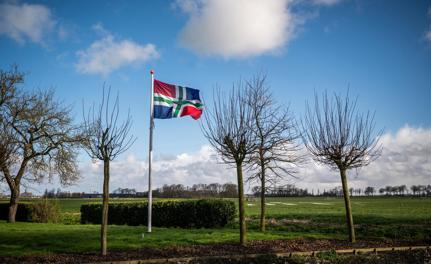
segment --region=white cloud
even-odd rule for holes
[[[338,2],[341,2],[341,0],[314,0],[311,2],[315,5],[330,6],[340,3]]]
[[[414,184],[431,184],[431,128],[426,129],[422,128],[414,128],[406,125],[394,134],[390,133],[384,134],[380,139],[383,149],[381,157],[368,166],[358,170],[349,171],[350,180],[349,183],[351,187],[364,187],[368,186],[381,187],[387,185],[405,185],[410,186]],[[337,172],[328,170],[325,166],[310,164],[303,171],[303,181],[297,183],[302,186],[316,188],[318,185],[320,189],[341,186],[340,177]]]
[[[18,42],[23,43],[28,40],[40,44],[45,44],[44,41],[46,35],[53,30],[57,22],[53,18],[50,9],[43,5],[36,4],[0,3],[0,34],[4,34]]]
[[[104,28],[103,24],[99,22],[95,24],[92,27],[93,30],[98,34],[103,36],[110,35],[110,32]]]
[[[153,186],[158,187],[164,184],[180,184],[189,185],[197,183],[216,183],[235,182],[235,171],[223,164],[217,162],[214,151],[208,146],[202,146],[198,152],[194,153],[184,153],[174,156],[161,156],[154,159],[152,172]],[[111,162],[111,174],[110,189],[113,190],[119,187],[124,188],[128,187],[143,191],[148,189],[148,165],[147,160],[142,160],[138,159],[133,155],[128,155],[125,160]],[[103,180],[103,164],[100,162],[93,163],[89,161],[81,165],[81,169],[83,178],[78,186],[72,187],[74,189],[85,188],[85,191],[101,191]]]
[[[408,184],[406,185],[419,184],[431,184],[431,129],[415,128],[409,126],[405,126],[399,130],[396,134],[386,134],[380,139],[383,146],[383,152],[381,158],[374,163],[370,165],[368,169],[364,171],[364,177],[368,178],[373,181],[376,185],[382,185],[386,184],[393,185]]]
[[[297,24],[294,16],[289,8],[290,4],[290,0],[238,0],[234,1],[228,0],[204,0],[200,1],[182,0],[176,3],[180,8],[190,16],[187,23],[180,33],[179,37],[181,45],[199,54],[213,56],[211,55],[221,56],[225,58],[242,58],[255,56],[266,53],[277,51],[292,39]]]
[[[380,139],[383,149],[382,156],[370,165],[359,170],[348,170],[349,186],[355,188],[371,186],[379,188],[388,185],[404,185],[431,184],[431,128],[415,128],[406,125],[395,133],[386,133]],[[234,169],[218,162],[216,154],[211,147],[205,145],[198,151],[194,153],[184,153],[177,155],[161,155],[156,157],[153,163],[153,187],[159,187],[165,184],[179,184],[190,185],[198,183],[222,183],[231,182],[236,183],[236,174]],[[147,159],[139,159],[133,155],[129,155],[124,160],[112,161],[111,166],[111,190],[118,188],[133,188],[144,192],[147,188],[148,174]],[[297,180],[290,178],[285,182],[279,182],[279,185],[286,183],[292,183],[299,187],[315,191],[341,186],[339,172],[330,170],[325,166],[311,162],[300,168]],[[103,163],[93,163],[89,161],[82,163],[80,167],[83,178],[78,185],[70,188],[71,190],[88,192],[93,191],[101,192],[103,180]],[[46,188],[57,188],[57,186],[50,187],[39,185],[40,193]]]
[[[177,0],[171,4],[174,9],[178,8],[182,10],[183,12],[188,13],[194,12],[198,11],[199,7],[202,3],[202,1],[194,0]]]
[[[98,33],[104,35],[102,38],[92,43],[87,49],[78,51],[77,53],[78,61],[75,66],[78,72],[88,74],[99,74],[106,75],[126,65],[143,63],[159,57],[159,53],[157,50],[155,45],[151,44],[142,45],[131,40],[116,40],[113,35],[104,29],[99,23],[92,27]]]
[[[429,30],[426,34],[426,38],[429,43],[431,44],[431,30]]]

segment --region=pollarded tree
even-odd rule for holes
[[[241,81],[236,85],[234,85],[231,91],[227,94],[222,92],[218,89],[214,94],[213,104],[206,108],[202,128],[203,133],[210,143],[226,164],[234,165],[236,169],[238,188],[239,212],[240,234],[240,242],[243,246],[246,242],[246,232],[244,195],[243,164],[250,156],[254,151],[256,147],[254,134],[250,128],[253,126],[253,121],[251,108],[246,102],[246,89]]]
[[[76,161],[76,152],[81,140],[78,127],[73,125],[69,107],[64,107],[61,102],[55,100],[53,91],[27,92],[22,91],[17,85],[24,82],[24,75],[18,72],[15,66],[10,72],[0,71],[0,107],[1,111],[0,118],[0,171],[1,179],[5,180],[10,190],[10,201],[8,221],[14,224],[19,200],[21,186],[24,180],[40,182],[47,176],[50,180],[54,175],[58,175],[62,184],[66,185],[77,180],[79,176]]]
[[[105,94],[105,88],[103,88],[102,100],[97,109],[94,105],[86,114],[84,110],[84,143],[85,149],[89,156],[94,160],[98,160],[103,161],[104,167],[103,197],[101,231],[101,253],[106,256],[107,250],[107,234],[108,216],[109,194],[110,162],[117,158],[120,154],[126,151],[134,142],[136,138],[129,135],[132,124],[132,120],[130,114],[127,115],[123,122],[119,122],[119,99],[118,94],[113,104],[110,99],[110,87]]]
[[[380,156],[381,148],[373,131],[375,126],[374,116],[368,112],[365,114],[358,113],[356,107],[357,99],[351,101],[347,92],[345,99],[336,94],[330,100],[326,92],[322,95],[321,101],[315,94],[314,108],[306,104],[306,111],[304,119],[302,123],[303,129],[303,140],[306,147],[312,155],[315,161],[327,165],[331,168],[340,172],[346,213],[346,218],[349,234],[349,238],[351,242],[355,242],[355,234],[347,178],[347,170],[366,166]]]
[[[292,115],[287,107],[282,107],[276,103],[266,84],[266,76],[262,75],[257,75],[247,82],[247,103],[252,110],[253,125],[252,130],[255,135],[256,143],[256,148],[249,162],[251,174],[248,178],[249,181],[256,181],[260,183],[260,197],[261,203],[260,226],[261,231],[265,231],[265,215],[266,211],[265,200],[265,195],[269,185],[274,185],[277,180],[281,180],[290,176],[295,178],[296,169],[302,159],[297,153],[299,149],[297,142],[299,138]]]

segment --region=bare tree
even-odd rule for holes
[[[84,143],[85,149],[89,156],[94,160],[99,160],[103,161],[104,167],[103,198],[102,220],[101,227],[101,253],[106,256],[107,250],[107,232],[108,216],[109,194],[110,161],[115,160],[119,155],[127,150],[134,142],[136,138],[129,134],[132,124],[132,119],[129,112],[122,124],[119,120],[119,96],[117,95],[115,100],[112,104],[110,96],[110,87],[106,93],[104,87],[101,104],[96,108],[94,104],[86,114],[84,109],[84,132],[85,138]]]
[[[215,93],[212,106],[207,107],[206,113],[203,120],[202,129],[205,136],[224,162],[235,166],[237,175],[239,208],[240,238],[241,245],[246,244],[246,226],[245,219],[244,196],[243,169],[243,164],[253,152],[255,149],[255,139],[251,129],[253,121],[251,108],[246,104],[245,89],[244,83],[240,81],[235,85],[233,85],[233,89],[227,94],[222,92],[218,88]]]
[[[375,192],[375,188],[371,186],[370,186],[366,187],[366,188],[364,192],[365,195],[369,196],[369,195],[373,196]]]
[[[266,209],[265,202],[265,195],[269,186],[275,184],[275,181],[283,179],[289,176],[295,177],[296,169],[301,160],[300,156],[296,154],[299,149],[297,142],[299,135],[296,130],[295,123],[287,107],[282,107],[276,103],[266,84],[266,76],[262,75],[257,75],[247,82],[247,102],[252,112],[252,116],[254,124],[252,130],[255,135],[257,147],[252,156],[249,163],[252,174],[248,177],[247,181],[256,181],[260,183],[260,197],[261,203],[260,226],[260,231],[265,231],[265,213]]]
[[[403,196],[404,196],[404,195],[407,190],[407,186],[405,185],[400,185],[402,186],[398,186],[399,190],[399,194]]]
[[[306,147],[312,155],[315,161],[327,165],[332,169],[339,170],[341,178],[346,212],[346,218],[349,234],[349,238],[351,242],[355,242],[355,234],[349,194],[349,189],[347,181],[347,170],[366,166],[380,156],[381,148],[373,132],[375,126],[374,115],[368,112],[365,114],[358,114],[356,106],[357,102],[357,98],[353,101],[350,100],[348,91],[345,98],[343,98],[335,93],[333,98],[329,99],[326,92],[322,94],[321,103],[316,93],[315,98],[314,107],[310,107],[307,102],[305,116],[302,124],[303,128],[303,139]]]
[[[76,149],[79,145],[81,139],[78,128],[72,124],[72,119],[69,114],[71,108],[62,106],[62,103],[55,100],[53,91],[25,92],[19,89],[16,85],[24,82],[24,75],[18,72],[16,66],[9,72],[0,71],[1,97],[0,131],[1,135],[0,142],[0,179],[7,181],[10,191],[10,201],[8,221],[14,224],[20,195],[20,188],[24,180],[41,182],[47,175],[50,181],[57,174],[60,178],[61,184],[66,185],[75,181],[79,178],[76,162]]]
[[[413,194],[414,197],[419,191],[420,190],[419,185],[412,185],[410,188]]]

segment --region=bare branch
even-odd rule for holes
[[[272,178],[284,178],[287,176],[295,177],[298,165],[302,164],[303,158],[298,153],[300,147],[298,143],[299,135],[296,128],[296,123],[288,107],[282,107],[276,103],[266,84],[266,75],[257,75],[247,82],[247,102],[252,111],[254,123],[252,129],[255,135],[257,147],[249,163],[249,169],[254,173],[248,177],[248,181],[263,181],[270,182],[276,179]]]
[[[111,101],[111,88],[109,87],[106,92],[104,85],[103,90],[102,100],[97,109],[93,103],[93,105],[86,114],[83,107],[84,118],[85,150],[92,159],[98,159],[103,161],[107,160],[111,161],[115,159],[130,148],[136,139],[133,135],[129,136],[129,134],[132,124],[132,119],[129,111],[125,120],[120,124],[118,123],[119,113],[119,96],[117,95],[113,103]]]
[[[217,86],[213,95],[213,104],[206,108],[206,112],[201,127],[204,134],[214,148],[220,155],[224,162],[230,164],[240,164],[249,157],[256,147],[255,142],[255,136],[249,128],[253,126],[252,114],[251,109],[246,102],[244,85],[240,80],[232,89],[228,94],[221,91]]]
[[[333,98],[329,99],[326,91],[322,96],[322,101],[315,93],[314,108],[311,108],[307,102],[305,116],[302,122],[303,136],[303,140],[306,147],[317,162],[328,165],[333,169],[348,169],[366,166],[379,157],[382,149],[377,140],[381,134],[381,130],[377,135],[373,134],[375,126],[374,115],[369,112],[362,114],[357,113],[356,107],[357,103],[357,98],[351,102],[348,91],[344,99],[340,95],[334,94]]]

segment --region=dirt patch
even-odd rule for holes
[[[284,224],[310,224],[311,222],[311,220],[301,219],[283,219],[280,221]]]
[[[417,241],[413,242],[407,241],[384,241],[364,240],[354,243],[350,243],[346,241],[338,240],[300,239],[294,240],[283,240],[253,241],[244,246],[236,244],[220,244],[204,245],[182,246],[173,246],[161,248],[143,248],[138,250],[118,251],[111,250],[107,256],[102,256],[95,252],[76,254],[54,254],[39,256],[13,257],[0,257],[0,263],[8,263],[12,264],[19,263],[27,264],[44,263],[81,263],[141,259],[162,258],[185,257],[208,256],[251,254],[268,254],[280,252],[308,251],[323,250],[358,248],[370,248],[381,247],[402,246],[431,245],[431,241]]]
[[[270,218],[266,220],[268,226],[280,226],[288,224],[310,224],[311,222],[311,220],[297,219],[282,219]]]

